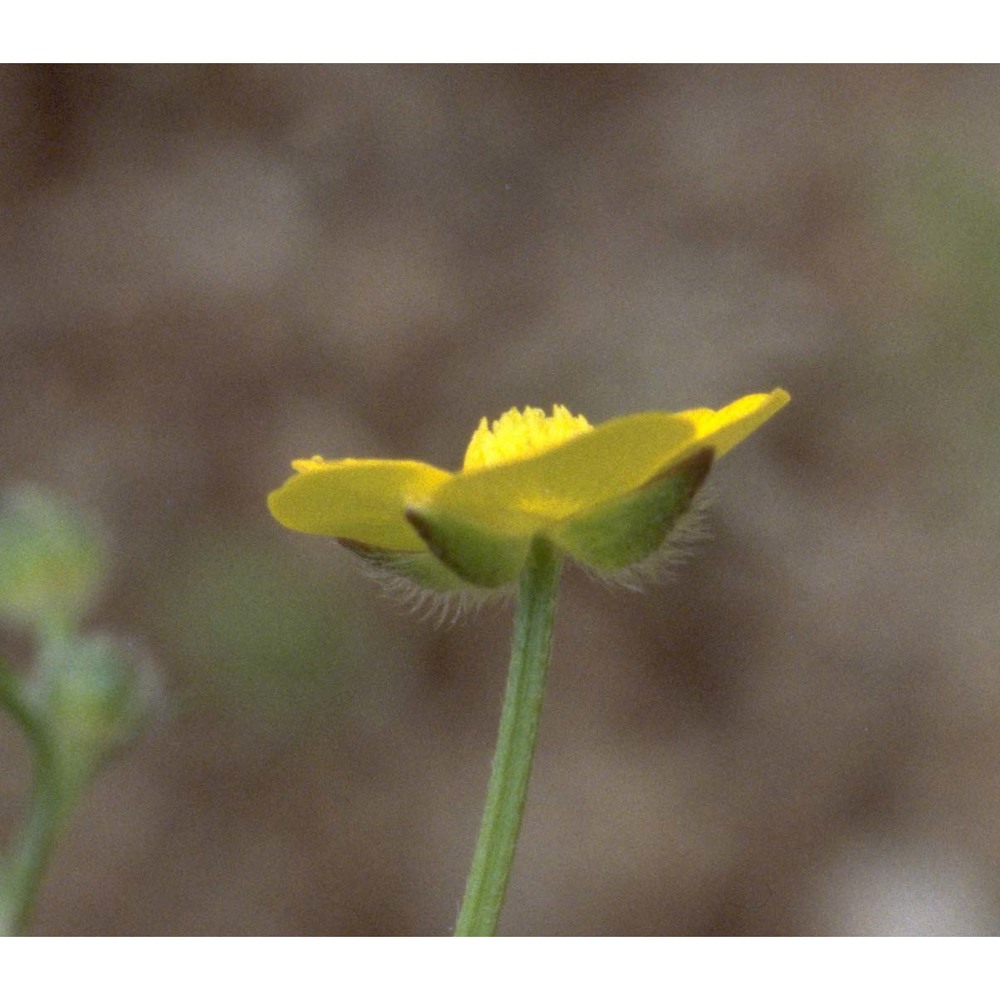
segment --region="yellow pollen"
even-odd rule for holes
[[[532,457],[592,429],[585,417],[572,415],[564,406],[555,405],[551,416],[547,416],[542,409],[530,407],[520,410],[512,407],[490,426],[486,418],[482,419],[467,448],[462,471],[470,471]]]

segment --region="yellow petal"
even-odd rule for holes
[[[769,393],[754,394],[743,397],[717,411],[709,409],[695,409],[681,412],[676,415],[692,422],[695,428],[695,441],[700,446],[708,445],[712,447],[717,458],[742,441],[789,402],[790,396],[785,390],[778,388]]]
[[[350,459],[333,462],[310,458],[293,463],[298,473],[268,496],[268,506],[273,516],[284,526],[296,531],[333,536],[389,550],[415,552],[427,550],[424,543],[405,517],[407,506],[423,504],[436,488],[452,478],[451,474],[428,464],[413,461],[363,460]]]

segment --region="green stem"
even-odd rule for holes
[[[521,577],[509,673],[488,792],[475,853],[455,931],[455,936],[486,936],[495,933],[506,890],[524,810],[551,647],[552,630],[561,559],[555,549],[545,540],[535,539]]]
[[[5,861],[0,882],[0,936],[22,933],[29,921],[43,874],[49,860],[64,813],[63,797],[54,750],[45,727],[23,697],[17,679],[0,664],[0,704],[20,726],[30,744],[33,758],[33,784],[28,817],[11,856]]]

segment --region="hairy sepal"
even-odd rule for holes
[[[659,550],[679,520],[687,511],[711,468],[713,453],[712,448],[704,448],[668,468],[632,492],[589,509],[558,524],[549,534],[553,542],[579,563],[600,573],[613,573],[641,563]]]

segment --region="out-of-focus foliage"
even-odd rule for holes
[[[31,754],[31,779],[20,827],[7,838],[0,861],[0,932],[8,934],[28,931],[40,887],[44,883],[53,854],[73,809],[100,767],[136,738],[159,706],[159,678],[149,658],[132,642],[83,630],[83,619],[103,590],[104,547],[96,529],[70,504],[32,486],[8,491],[0,509],[0,618],[29,631],[32,640],[17,668],[0,659],[0,719],[16,725]]]
[[[332,725],[347,684],[356,685],[362,654],[357,598],[344,581],[280,549],[277,539],[262,539],[245,533],[219,532],[190,539],[163,580],[162,640],[182,674],[186,699],[210,697],[245,724],[296,726],[325,722]],[[337,550],[330,546],[331,559]]]

